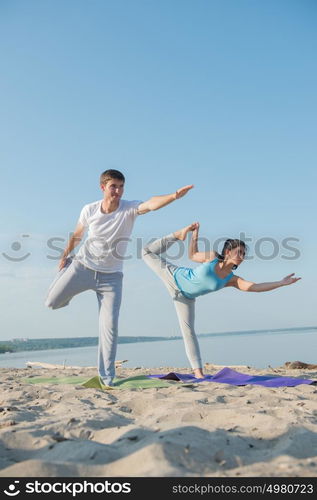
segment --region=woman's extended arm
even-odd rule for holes
[[[296,282],[301,279],[300,277],[296,278],[293,273],[280,280],[275,282],[256,283],[245,280],[238,276],[233,276],[227,284],[226,286],[232,286],[242,291],[255,292],[263,292],[268,291],[284,286],[290,285]]]
[[[208,262],[214,259],[216,255],[215,252],[211,251],[207,252],[198,252],[198,247],[199,223],[196,223],[196,227],[192,232],[190,241],[189,246],[189,258],[193,261],[202,263],[204,262]]]

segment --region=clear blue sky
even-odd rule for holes
[[[316,173],[317,3],[313,0],[132,0],[27,0],[2,0],[0,4],[1,106],[0,139],[1,182],[1,338],[26,337],[97,336],[97,304],[93,293],[89,292],[74,299],[70,307],[57,311],[46,310],[43,304],[47,288],[56,271],[57,262],[46,256],[56,254],[46,246],[48,239],[58,237],[65,240],[73,229],[83,205],[101,198],[98,175],[107,168],[117,168],[126,175],[125,198],[145,200],[153,195],[171,192],[182,185],[194,183],[195,187],[185,198],[159,211],[142,216],[135,222],[134,237],[147,239],[167,233],[195,220],[201,221],[201,234],[213,240],[224,236],[235,237],[244,232],[250,239],[250,255],[259,238],[274,238],[280,250],[274,259],[255,258],[241,265],[240,275],[253,281],[274,281],[293,271],[303,279],[294,285],[264,294],[246,294],[230,289],[197,299],[197,333],[316,325]],[[120,335],[179,335],[177,320],[170,298],[161,282],[139,259],[126,261],[124,294],[120,323]],[[282,240],[294,237],[300,256],[294,260],[285,260]],[[272,245],[263,243],[262,252],[271,255]],[[18,259],[31,253],[18,263],[8,259]],[[190,265],[185,257],[180,263]]]

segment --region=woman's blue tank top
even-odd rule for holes
[[[194,268],[180,267],[176,268],[173,274],[175,282],[182,293],[185,297],[193,299],[197,297],[223,288],[233,275],[233,271],[226,277],[222,279],[216,274],[215,269],[218,260],[216,257],[214,260],[202,264]]]

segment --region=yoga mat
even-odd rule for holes
[[[227,367],[225,367],[214,375],[205,375],[203,379],[198,379],[193,376],[194,375],[171,372],[165,375],[148,375],[148,377],[166,380],[174,380],[188,383],[190,382],[194,383],[209,382],[224,383],[237,386],[250,384],[251,385],[259,385],[267,387],[293,387],[302,384],[316,384],[317,380],[304,379],[293,377],[286,377],[271,375],[250,375],[241,373]]]
[[[157,387],[171,387],[171,381],[167,381],[156,379],[150,379],[146,376],[142,376],[138,376],[121,379],[114,379],[114,385],[110,389],[141,389]],[[98,388],[103,389],[105,386],[102,385],[98,376],[95,376],[84,383],[80,384],[88,388]]]
[[[165,375],[142,375],[126,378],[115,378],[114,384],[111,388],[101,385],[98,375],[87,380],[87,377],[82,376],[60,377],[27,377],[22,380],[28,383],[35,384],[66,384],[81,385],[88,388],[94,388],[107,390],[126,389],[138,389],[170,387],[174,383],[181,382],[185,385],[194,383],[209,382],[224,383],[237,386],[242,385],[259,385],[267,387],[293,387],[302,384],[317,384],[317,380],[303,379],[295,377],[283,377],[272,375],[253,375],[241,373],[227,367],[225,367],[217,373],[213,375],[207,375],[201,379],[196,379],[193,375],[171,372]]]

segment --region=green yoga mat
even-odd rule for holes
[[[114,379],[114,384],[111,388],[101,385],[98,375],[87,380],[87,377],[82,376],[62,377],[26,377],[22,379],[24,382],[34,384],[64,384],[81,385],[87,388],[92,388],[108,390],[127,389],[135,389],[156,388],[169,387],[178,382],[170,381],[166,381],[159,379],[152,379],[142,375],[122,379],[118,378]]]

